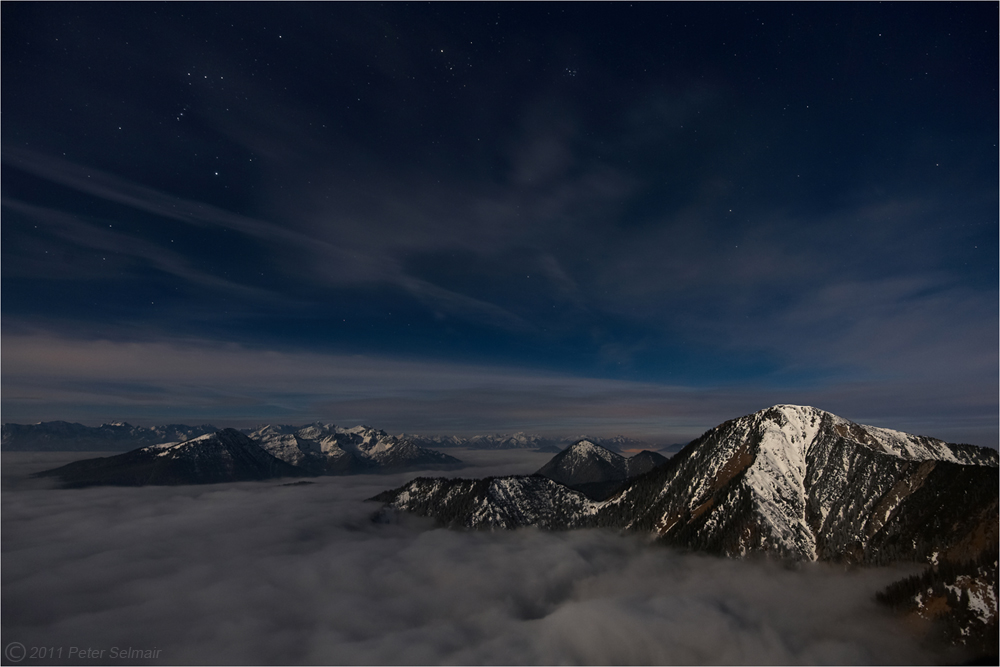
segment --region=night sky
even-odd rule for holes
[[[722,421],[777,403],[810,404],[861,422],[995,448],[998,438],[998,7],[996,3],[677,4],[5,3],[2,11],[2,421],[46,420],[213,423],[219,426],[322,421],[421,433],[507,432],[625,434],[665,443],[686,441]]]

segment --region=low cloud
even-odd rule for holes
[[[979,401],[942,383],[931,387],[902,379],[877,382],[842,381],[794,389],[741,386],[700,387],[584,377],[497,366],[409,360],[384,356],[343,355],[258,349],[199,340],[122,341],[70,339],[28,332],[4,332],[2,365],[4,421],[19,423],[63,419],[93,424],[120,419],[143,425],[180,422],[242,427],[263,422],[298,423],[321,420],[347,425],[364,423],[393,432],[470,435],[475,433],[527,431],[555,435],[629,435],[661,444],[686,442],[726,420],[779,403],[812,405],[858,422],[960,442],[996,446],[995,390],[974,392]]]
[[[168,664],[889,664],[933,662],[941,658],[920,648],[910,628],[873,605],[873,592],[904,573],[900,570],[845,571],[816,565],[793,569],[690,555],[650,546],[640,539],[601,531],[465,533],[434,529],[424,521],[405,518],[396,524],[374,524],[368,519],[376,506],[362,499],[405,481],[404,475],[318,479],[313,485],[285,487],[276,482],[169,488],[54,490],[23,482],[22,474],[56,464],[55,456],[4,453],[3,530],[3,635],[24,645],[159,648]],[[527,472],[536,468],[538,453],[502,452],[495,458],[478,453],[473,474]]]

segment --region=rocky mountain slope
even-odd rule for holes
[[[187,441],[149,446],[114,456],[77,461],[55,469],[37,473],[37,477],[56,477],[64,487],[73,488],[100,485],[131,486],[157,485],[199,484],[270,479],[280,477],[299,477],[308,473],[273,456],[247,436],[232,429],[226,429],[216,433],[200,436]]]
[[[400,489],[384,492],[371,499],[386,504],[377,516],[383,518],[398,510],[434,517],[440,525],[452,528],[487,528],[510,529],[531,525],[549,529],[561,529],[575,525],[579,517],[592,516],[599,506],[584,495],[552,480],[538,476],[513,476],[470,479],[417,478]]]
[[[552,514],[564,517],[559,527],[605,526],[648,533],[664,543],[731,556],[765,553],[789,559],[876,563],[941,559],[961,560],[976,557],[988,545],[997,543],[998,487],[997,450],[945,443],[939,440],[854,423],[830,413],[810,407],[780,405],[721,424],[694,441],[666,463],[626,483],[618,493],[600,503],[550,490],[555,487],[533,487],[533,502],[537,504],[548,494]],[[430,483],[424,480],[378,496],[392,508],[433,516],[453,515],[456,507],[466,505],[471,513],[461,524],[471,527],[498,527],[489,517],[518,515],[517,508],[501,506],[518,494],[476,496],[480,487],[458,487],[459,480],[438,480],[434,498],[421,493]],[[527,478],[509,478],[509,487],[524,486]],[[527,517],[522,525],[535,525]],[[447,498],[446,508],[437,501]]]
[[[931,564],[926,574],[898,582],[879,595],[880,602],[932,622],[938,638],[985,657],[983,664],[996,664],[997,631],[998,501],[1000,486],[997,451],[858,424],[812,407],[780,405],[717,425],[666,462],[624,483],[619,490],[602,502],[541,476],[475,480],[422,478],[372,498],[385,504],[377,516],[404,511],[435,518],[443,526],[481,529],[535,526],[550,529],[605,527],[644,533],[660,543],[733,557],[759,554],[794,560],[817,560],[863,564],[918,562]],[[601,477],[621,468],[612,453],[588,443],[578,443],[574,451],[560,453],[540,471],[567,482]]]
[[[999,563],[995,544],[994,550],[985,552],[977,559],[960,563],[936,562],[923,573],[895,582],[875,596],[879,602],[909,616],[914,616],[932,623],[938,639],[950,644],[965,645],[974,655],[993,656],[991,661],[979,661],[971,664],[997,664],[998,635],[998,569]]]

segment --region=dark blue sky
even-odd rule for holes
[[[507,431],[625,433],[665,441],[686,440],[725,419],[780,402],[812,404],[858,421],[996,447],[998,435],[998,8],[996,3],[543,4],[4,3],[2,18],[2,248],[3,420],[255,423],[319,420],[422,432]]]

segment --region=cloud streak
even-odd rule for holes
[[[789,389],[734,384],[701,386],[630,381],[544,372],[524,368],[414,360],[376,355],[343,355],[254,348],[194,339],[138,342],[68,339],[26,331],[4,333],[2,365],[5,421],[30,422],[59,418],[94,423],[126,417],[140,424],[201,421],[242,427],[262,422],[303,423],[319,419],[344,425],[364,423],[393,432],[444,434],[527,431],[569,436],[584,432],[600,435],[625,434],[663,444],[688,441],[723,421],[778,403],[813,405],[856,421],[959,442],[995,446],[996,427],[990,395],[970,404],[964,391],[951,393],[936,385],[932,393],[903,381],[869,384],[855,380]]]

